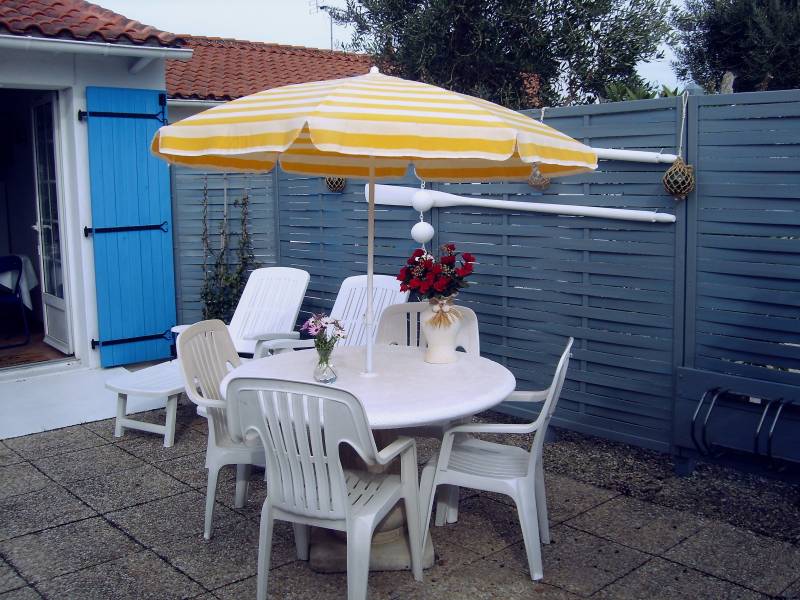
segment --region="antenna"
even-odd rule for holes
[[[325,4],[320,4],[320,0],[309,0],[310,14],[317,14],[322,11],[328,12],[329,19],[330,23],[330,48],[333,52],[334,48],[333,22],[333,18],[328,10],[336,7]]]

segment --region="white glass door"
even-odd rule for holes
[[[52,93],[32,105],[33,138],[37,204],[37,222],[33,227],[38,233],[38,246],[42,281],[41,283],[45,342],[66,354],[72,354],[72,347],[68,315],[63,260],[63,245],[59,207],[59,196],[56,125],[57,121],[55,97]]]

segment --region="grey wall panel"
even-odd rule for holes
[[[209,228],[213,247],[219,243],[219,232],[226,209],[231,232],[230,247],[236,249],[240,227],[240,209],[234,205],[246,192],[249,196],[249,229],[252,239],[256,260],[263,266],[277,265],[277,253],[274,174],[245,174],[210,172],[172,166],[173,209],[175,226],[174,237],[178,321],[182,323],[193,323],[203,318],[200,294],[203,278],[203,248],[202,243],[203,217],[203,188],[207,181],[209,202]]]

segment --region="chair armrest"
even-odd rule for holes
[[[272,340],[259,340],[256,345],[252,358],[262,358],[271,354],[275,354],[287,351],[310,348],[314,348],[314,339],[301,340],[291,339],[274,339]]]
[[[223,400],[211,400],[199,398],[191,398],[190,396],[190,401],[197,405],[198,407],[209,408],[227,408],[227,403]]]
[[[544,390],[530,391],[514,391],[504,400],[511,402],[541,402],[546,401],[549,389]]]
[[[377,453],[377,462],[382,465],[385,465],[390,462],[399,455],[411,448],[416,448],[415,439],[408,437],[402,436]]]
[[[508,424],[492,424],[470,423],[472,424],[460,425],[447,430],[444,435],[446,436],[458,433],[490,433],[513,434],[526,434],[534,432],[538,429],[538,423]]]
[[[285,339],[299,339],[300,333],[298,332],[261,332],[263,333],[249,334],[242,339],[263,341]]]
[[[177,335],[181,333],[190,327],[192,325],[186,324],[182,324],[184,325],[176,325],[172,327],[171,327],[170,331],[175,334]]]

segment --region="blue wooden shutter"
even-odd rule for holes
[[[99,338],[92,345],[100,349],[101,365],[105,367],[170,357],[171,340],[168,331],[175,323],[176,312],[172,234],[172,216],[168,166],[149,152],[150,141],[166,116],[165,93],[157,90],[87,87],[87,114],[81,115],[88,123],[89,154],[92,213],[92,226],[84,232],[93,237]]]

